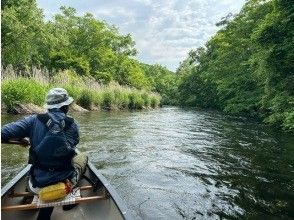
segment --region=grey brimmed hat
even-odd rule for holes
[[[65,89],[61,88],[52,88],[48,93],[46,97],[46,103],[44,106],[44,108],[49,109],[57,108],[61,108],[62,106],[69,105],[72,103],[74,99],[68,95],[68,93]]]

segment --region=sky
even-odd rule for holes
[[[61,6],[70,6],[75,8],[80,16],[90,11],[98,20],[105,20],[108,24],[113,25],[119,28],[120,33],[125,34],[130,33],[135,41],[138,53],[137,58],[142,62],[150,64],[157,63],[164,66],[173,71],[178,67],[180,62],[186,58],[189,51],[204,45],[219,29],[214,25],[229,13],[238,13],[244,4],[245,0],[83,0],[37,0],[39,7],[42,8],[46,19],[50,20],[54,15],[58,13]]]

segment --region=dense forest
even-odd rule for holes
[[[88,13],[82,16],[78,16],[75,8],[61,7],[60,13],[55,15],[50,21],[45,21],[42,10],[37,7],[36,0],[4,0],[1,2],[2,22],[1,33],[2,67],[6,68],[11,65],[21,75],[35,68],[46,68],[52,77],[60,71],[70,70],[81,76],[89,76],[99,83],[105,85],[115,82],[121,85],[147,91],[158,92],[162,97],[162,104],[170,104],[220,110],[230,114],[241,115],[259,118],[265,122],[289,130],[294,130],[294,4],[293,0],[248,0],[239,14],[235,15],[230,14],[216,24],[220,29],[204,46],[190,51],[186,59],[182,61],[175,74],[159,64],[150,65],[139,62],[136,58],[135,42],[130,34],[126,35],[120,34],[118,28],[96,19],[92,14]]]
[[[103,21],[97,20],[92,14],[88,13],[82,16],[78,16],[75,8],[65,7],[60,7],[60,13],[55,15],[52,20],[46,22],[42,10],[37,7],[36,0],[4,0],[1,2],[2,22],[1,33],[2,67],[6,68],[8,65],[12,65],[15,70],[22,74],[29,72],[33,68],[46,68],[53,77],[58,71],[67,70],[71,70],[82,76],[90,76],[98,82],[102,84],[108,84],[113,80],[121,85],[162,93],[165,98],[164,92],[170,92],[169,85],[173,83],[174,73],[159,65],[149,65],[140,63],[135,56],[137,52],[135,48],[135,43],[130,34],[126,35],[120,34],[118,28],[110,25]]]
[[[242,115],[257,117],[268,123],[279,126],[290,130],[294,130],[294,31],[294,4],[293,0],[273,0],[269,1],[259,0],[251,0],[246,2],[239,15],[229,15],[221,20],[217,25],[222,27],[204,46],[195,50],[191,50],[187,58],[182,62],[177,71],[182,78],[179,85],[179,97],[185,97],[184,99],[178,98],[181,105],[195,106],[203,108],[209,108],[218,109],[231,114]]]

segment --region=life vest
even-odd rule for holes
[[[55,122],[50,118],[48,114],[40,114],[36,117],[46,126],[47,130],[45,136],[39,144],[31,150],[32,162],[33,166],[31,171],[33,187],[43,187],[70,178],[73,174],[74,169],[72,165],[72,159],[75,155],[75,151],[69,144],[65,135],[65,131],[70,128],[71,124],[74,122],[72,118],[67,117],[59,122]]]

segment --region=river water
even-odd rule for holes
[[[72,114],[79,125],[81,138],[79,146],[79,150],[88,152],[90,159],[94,164],[116,189],[131,211],[135,219],[165,219],[169,220],[186,219],[258,219],[263,220],[294,219],[294,134],[279,132],[257,123],[243,118],[232,117],[213,111],[203,111],[170,107],[165,107],[160,109],[136,112],[104,112],[76,113]],[[1,158],[2,164],[2,185],[16,175],[26,163],[28,154],[26,149],[17,146],[3,145]],[[21,117],[4,115],[1,120],[3,124]]]

